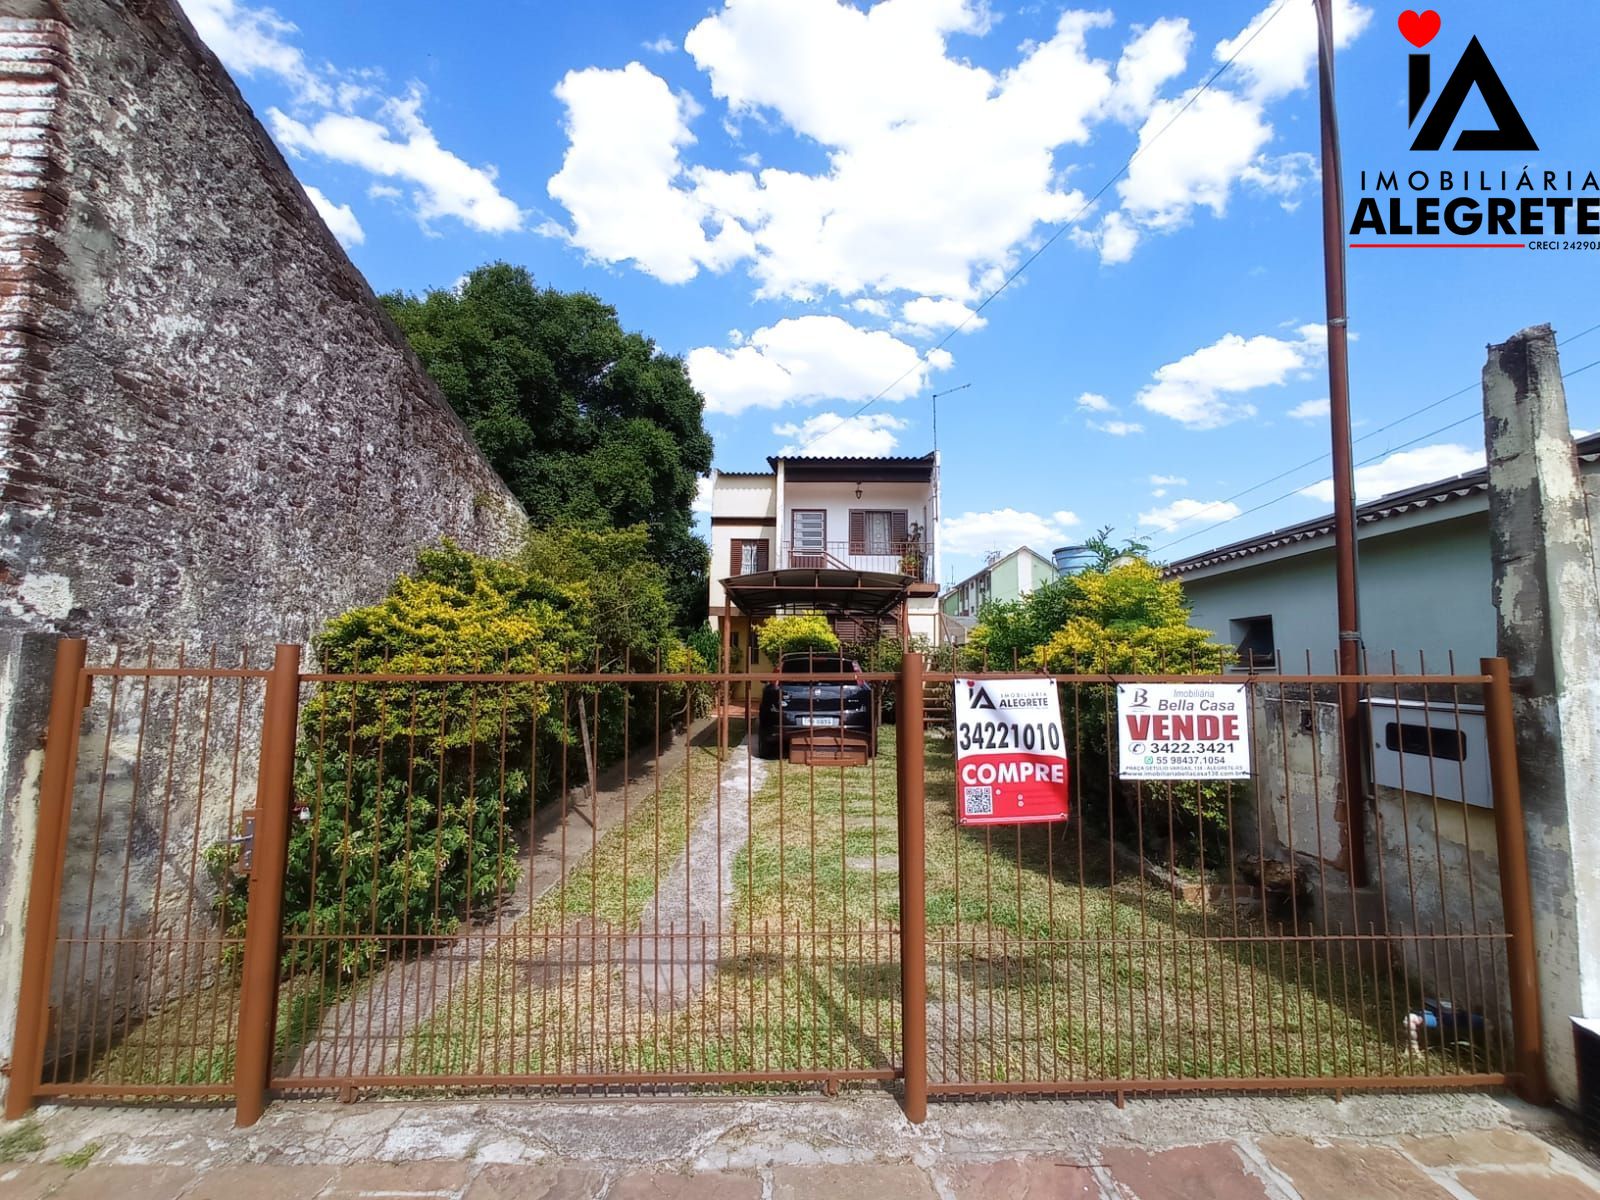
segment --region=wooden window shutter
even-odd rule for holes
[[[731,565],[730,576],[739,576],[742,572],[743,546],[743,539],[731,539],[730,543],[731,549]]]
[[[897,553],[903,551],[908,541],[908,512],[904,510],[895,510],[890,512],[890,536],[891,544]]]
[[[849,552],[853,555],[861,555],[865,553],[866,530],[866,519],[864,510],[849,510]]]
[[[758,572],[766,572],[770,570],[770,539],[763,538],[756,541],[756,568]]]

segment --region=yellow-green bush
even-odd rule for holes
[[[770,618],[757,630],[757,641],[761,652],[775,663],[780,661],[783,655],[811,650],[821,653],[838,653],[841,643],[822,613],[811,612]]]

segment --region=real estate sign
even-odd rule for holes
[[[957,679],[953,680],[956,741],[958,822],[963,825],[1014,824],[1062,821],[1068,818],[1068,764],[1056,682],[1048,677],[997,680]]]
[[[1249,707],[1245,685],[1200,683],[1163,684],[1118,684],[1119,778],[1130,780],[1221,780],[1250,777]]]

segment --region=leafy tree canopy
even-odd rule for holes
[[[459,290],[433,290],[421,297],[393,292],[383,302],[494,468],[521,502],[535,527],[564,522],[596,528],[646,525],[651,557],[667,571],[667,598],[677,623],[688,629],[704,618],[707,549],[691,530],[697,476],[710,470],[713,443],[703,424],[703,397],[693,388],[680,357],[660,354],[651,339],[622,330],[614,308],[592,295],[537,287],[528,270],[501,262],[474,269]]]
[[[1177,580],[1163,580],[1159,569],[1145,559],[1117,552],[1113,561],[1045,584],[1020,600],[985,605],[969,642],[970,649],[994,669],[1035,668],[1056,673],[1151,673],[1163,671],[1215,671],[1229,660],[1232,648],[1214,643],[1209,632],[1189,625],[1189,609]]]

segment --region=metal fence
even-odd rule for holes
[[[908,654],[899,673],[827,676],[778,739],[759,687],[732,701],[743,674],[584,673],[440,675],[302,670],[297,647],[280,647],[272,663],[117,658],[88,666],[82,642],[62,642],[55,678],[8,1113],[43,1097],[232,1098],[245,1124],[275,1095],[451,1090],[592,1095],[899,1085],[914,1120],[930,1095],[1500,1085],[1542,1088],[1525,870],[1503,663],[1476,675],[1252,676],[1253,766],[1249,782],[1133,784],[1116,778],[1113,676],[1060,679],[1074,812],[1066,825],[971,829],[955,824],[953,740],[923,709],[941,710],[953,679]],[[1350,791],[1341,776],[1339,689],[1364,688],[1379,784],[1365,804],[1370,882],[1347,884]],[[1492,787],[1475,774],[1486,750],[1494,753]],[[827,687],[867,696],[864,716]]]

